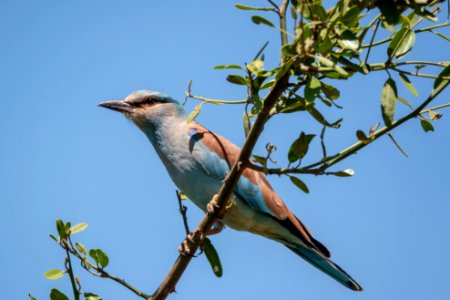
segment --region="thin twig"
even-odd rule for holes
[[[368,51],[364,61],[364,64],[367,64],[368,59],[372,48],[374,39],[377,31],[379,27],[379,25],[381,21],[381,19],[379,19],[378,22],[377,22],[371,38],[370,45],[368,49]]]
[[[247,102],[247,100],[223,100],[207,98],[199,96],[195,96],[190,94],[185,96],[187,96],[187,98],[190,98],[198,100],[205,102],[216,104],[246,104]]]
[[[187,207],[182,204],[182,200],[180,192],[177,189],[176,193],[178,201],[179,209],[179,211],[182,216],[184,226],[186,234],[186,235],[190,234],[191,231],[190,231],[187,219],[187,213],[186,215]]]
[[[450,25],[449,21],[445,23],[443,23],[430,26],[419,29],[414,30],[415,33],[419,33],[427,31],[431,31],[433,29],[445,27]],[[373,43],[366,44],[361,46],[361,48],[366,48],[376,46],[389,42],[393,39],[393,36]]]
[[[426,113],[431,111],[435,111],[435,110],[447,107],[450,107],[450,103],[445,103],[447,104],[444,104],[428,108],[421,111],[420,114]]]
[[[347,157],[358,152],[360,150],[368,145],[380,137],[388,133],[405,122],[423,113],[433,110],[450,106],[450,103],[445,104],[429,108],[424,110],[424,108],[442,92],[449,83],[447,80],[444,88],[442,88],[437,92],[432,92],[428,98],[419,106],[413,111],[397,121],[393,122],[391,126],[381,128],[372,134],[369,141],[359,141],[334,155],[325,158],[320,161],[311,164],[301,168],[263,168],[248,162],[244,165],[247,167],[270,175],[273,174],[279,175],[288,174],[301,174],[324,175],[331,175],[335,172],[326,172],[327,169],[341,161]]]
[[[63,239],[59,244],[68,254],[69,259],[68,260],[71,269],[70,254],[79,259],[83,268],[91,274],[98,277],[108,278],[116,282],[125,287],[134,293],[138,296],[144,299],[149,299],[149,295],[137,289],[128,283],[124,280],[114,276],[108,273],[101,268],[95,266],[88,261],[86,257],[82,256],[73,245],[71,241],[70,237],[68,237],[69,243]],[[74,290],[74,295],[76,300],[79,300],[79,296],[80,294],[78,290],[78,299],[75,295],[75,288]],[[73,282],[71,277],[72,286],[74,287],[75,278]],[[95,269],[94,273],[91,269]]]
[[[396,66],[409,65],[428,65],[432,66],[441,67],[445,68],[447,66],[448,62],[440,62],[422,61],[405,61],[403,62],[396,62],[395,64]]]
[[[321,157],[326,158],[327,156],[327,155],[325,143],[325,134],[326,126],[323,126],[320,137],[321,143],[322,152],[323,156]]]
[[[430,74],[426,74],[422,73],[414,72],[403,70],[394,67],[390,69],[397,71],[397,72],[407,74],[412,76],[426,78],[430,78],[435,79],[440,78],[443,80],[450,80],[450,77],[434,75]]]
[[[71,260],[70,256],[70,252],[69,252],[67,243],[64,242],[66,241],[61,241],[66,244],[65,245],[63,248],[66,250],[66,261],[67,265],[66,268],[69,275],[75,300],[79,300],[80,298],[80,292],[76,285],[76,282],[74,276]]]

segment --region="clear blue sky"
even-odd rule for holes
[[[270,39],[266,58],[276,60],[279,38],[276,31],[249,22],[251,14],[234,9],[232,1],[180,1],[175,4],[162,1],[39,1],[4,0],[0,4],[0,81],[2,86],[0,129],[0,279],[3,299],[24,299],[29,291],[39,299],[47,299],[53,286],[71,294],[68,278],[54,282],[43,279],[43,273],[50,268],[63,268],[64,253],[48,237],[57,218],[90,224],[89,229],[78,237],[86,246],[104,249],[110,256],[109,271],[148,293],[156,288],[174,261],[184,232],[175,197],[175,188],[144,135],[118,114],[96,106],[100,101],[124,97],[135,89],[159,89],[181,100],[189,80],[193,79],[193,93],[213,98],[241,99],[246,91],[224,81],[227,72],[212,70],[213,65],[249,62],[261,45]],[[219,252],[224,268],[223,278],[215,279],[204,256],[193,260],[171,299],[365,299],[449,299],[450,239],[450,206],[448,190],[450,182],[450,118],[446,114],[435,126],[435,133],[424,133],[415,119],[393,133],[411,157],[406,160],[386,137],[339,165],[340,169],[353,168],[357,174],[353,178],[303,177],[312,193],[305,195],[284,178],[269,178],[279,194],[320,240],[329,247],[335,260],[366,288],[362,293],[352,293],[312,267],[282,246],[260,237],[228,229],[211,239]],[[341,82],[343,111],[325,110],[330,119],[345,118],[342,130],[329,132],[330,152],[338,151],[355,142],[355,131],[380,121],[379,96],[386,74],[382,72],[350,82]],[[270,121],[255,151],[261,154],[267,141],[279,145],[275,159],[284,164],[289,142],[302,130],[311,131],[306,115],[295,114]],[[205,105],[198,121],[239,145],[243,143],[242,108]],[[76,267],[84,290],[98,293],[106,299],[138,299],[133,294],[110,281],[95,278]],[[448,60],[449,44],[426,33],[409,58]],[[414,98],[401,86],[400,93],[416,105],[430,91],[432,80],[414,80],[422,97]],[[203,214],[189,202],[189,220],[193,228]],[[449,102],[450,92],[445,92],[434,104]],[[186,110],[192,110],[196,101],[189,101]],[[408,110],[399,105],[398,116]]]

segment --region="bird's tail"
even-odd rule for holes
[[[340,283],[349,288],[356,291],[362,291],[362,287],[348,274],[341,268],[336,264],[328,258],[313,249],[310,250],[300,246],[296,247],[286,246],[291,250],[298,255],[322,271],[327,274]]]

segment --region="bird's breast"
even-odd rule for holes
[[[201,165],[195,158],[195,151],[202,151],[192,144],[191,136],[186,129],[186,123],[182,124],[167,124],[156,133],[156,139],[150,139],[154,147],[175,185],[193,201],[198,206],[204,211],[208,202],[221,186],[221,182],[206,173]]]

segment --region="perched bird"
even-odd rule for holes
[[[122,113],[144,132],[152,144],[176,186],[200,208],[205,212],[209,202],[218,191],[231,167],[238,157],[240,149],[235,145],[221,136],[210,131],[195,121],[187,123],[187,116],[182,106],[174,99],[163,93],[145,90],[132,93],[123,100],[105,101],[99,105]],[[219,222],[237,230],[244,230],[263,236],[281,243],[298,255],[348,288],[358,291],[363,289],[355,280],[336,264],[330,260],[330,253],[327,248],[313,237],[310,232],[290,210],[272,188],[264,174],[250,169],[245,169],[234,191],[235,198],[233,203],[227,210],[223,218]]]

